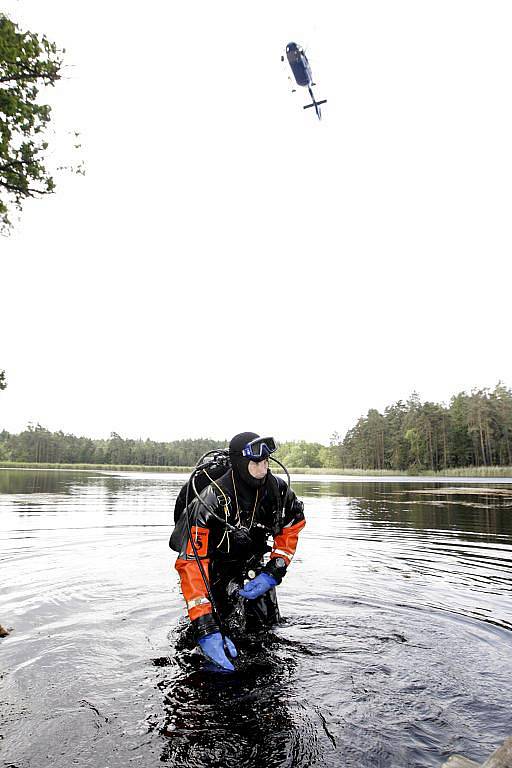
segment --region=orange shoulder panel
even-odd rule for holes
[[[207,528],[196,526],[192,526],[191,529],[193,543],[198,556],[202,558],[207,556],[208,548],[209,529]],[[190,556],[194,557],[194,551],[192,546],[192,542],[188,538],[186,552],[187,556]]]

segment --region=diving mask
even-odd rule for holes
[[[254,461],[261,461],[277,450],[277,445],[273,437],[259,437],[248,442],[242,450],[242,456]]]

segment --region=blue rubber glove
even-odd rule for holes
[[[198,642],[203,652],[207,656],[219,667],[225,671],[234,672],[234,667],[226,654],[225,647],[232,658],[236,658],[238,654],[236,647],[228,637],[224,637],[218,631],[200,638]]]
[[[242,596],[251,600],[258,598],[269,590],[277,585],[277,582],[275,578],[269,574],[262,572],[253,579],[249,581],[239,593]]]

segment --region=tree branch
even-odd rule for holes
[[[0,179],[0,187],[3,187],[9,191],[21,195],[19,196],[41,195],[50,194],[51,190],[46,190],[34,189],[30,187],[23,189],[19,186],[13,185],[5,181]]]

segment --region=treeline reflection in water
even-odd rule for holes
[[[24,768],[145,765],[206,766],[347,766],[434,767],[455,751],[482,761],[512,730],[512,626],[510,622],[512,551],[512,482],[443,482],[370,480],[341,482],[318,478],[294,483],[305,503],[308,520],[296,559],[279,591],[284,623],[268,636],[241,642],[237,674],[223,677],[202,671],[188,641],[182,601],[167,545],[172,505],[183,479],[164,475],[0,471],[0,532],[3,554],[0,577],[1,623],[15,629],[2,643],[2,764]]]

